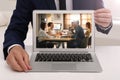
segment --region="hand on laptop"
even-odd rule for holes
[[[27,53],[23,48],[19,46],[17,46],[13,47],[10,51],[10,52],[7,57],[6,59],[7,63],[13,70],[21,72],[23,71],[27,72],[25,71],[31,70],[31,66],[29,64],[29,57]]]
[[[112,19],[111,11],[109,9],[101,8],[103,9],[99,9],[94,12],[95,18],[95,23],[103,27],[109,27],[110,23],[111,23]]]

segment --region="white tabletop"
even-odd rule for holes
[[[120,59],[120,46],[99,46],[97,47],[96,48],[96,53],[101,65],[103,70],[102,73],[77,73],[61,72],[36,72],[32,73],[16,72],[11,70],[3,59],[2,51],[0,51],[1,52],[0,57],[0,80],[120,80],[120,61],[119,63]],[[32,48],[31,47],[27,47],[26,49],[29,53],[31,55]]]

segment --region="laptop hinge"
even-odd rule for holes
[[[46,53],[44,52],[48,53],[51,52],[49,53],[54,52],[54,53],[58,52],[63,53],[61,52],[65,53],[64,52],[68,53],[71,52],[69,53],[73,52],[77,52],[86,53],[90,53],[87,51],[39,51],[39,53],[43,53],[41,52]]]

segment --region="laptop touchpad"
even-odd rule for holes
[[[61,64],[57,63],[56,64],[52,64],[52,69],[55,70],[76,70],[76,64],[75,63],[71,64],[67,63],[59,63]]]

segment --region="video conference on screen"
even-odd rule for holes
[[[91,42],[92,33],[91,35],[92,29],[92,14],[88,13],[80,13],[82,14],[74,13],[76,14],[70,13],[71,14],[65,13],[67,14],[40,14],[38,15],[38,19],[36,29],[36,47],[39,48],[59,48],[57,49],[62,48],[91,48],[92,40]]]

